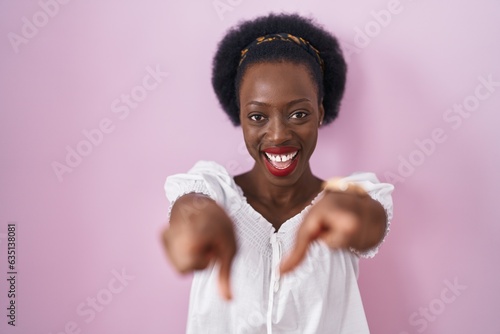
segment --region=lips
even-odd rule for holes
[[[299,153],[299,149],[295,147],[288,146],[286,147],[273,147],[267,148],[263,150],[264,161],[266,166],[272,175],[281,177],[286,176],[293,172],[297,166]]]

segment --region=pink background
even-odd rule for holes
[[[190,278],[177,275],[165,259],[158,235],[165,222],[168,204],[162,188],[167,175],[188,170],[199,159],[212,159],[228,167],[232,173],[240,173],[251,166],[239,128],[233,128],[218,105],[210,84],[211,61],[218,41],[237,21],[273,11],[297,12],[313,16],[341,39],[344,49],[359,47],[349,58],[348,84],[339,120],[321,130],[318,146],[312,160],[313,171],[324,178],[362,170],[375,172],[384,181],[388,172],[397,173],[402,159],[416,164],[396,185],[394,196],[395,213],[390,236],[375,259],[361,261],[360,287],[372,333],[392,334],[435,333],[499,333],[500,272],[498,268],[500,212],[497,191],[500,179],[499,121],[500,87],[495,87],[483,101],[472,98],[481,77],[500,82],[499,1],[402,1],[388,23],[381,27],[371,13],[391,8],[391,1],[254,1],[222,0],[228,10],[219,15],[212,1],[72,1],[62,4],[45,23],[38,1],[0,1],[0,257],[1,273],[0,332],[5,333],[71,333],[74,325],[83,333],[182,333],[185,329]],[[17,222],[17,327],[7,326],[6,231],[8,222]],[[111,129],[82,161],[59,180],[52,166],[54,161],[64,164],[68,146],[74,150],[86,137],[81,131],[95,129],[108,119]],[[140,93],[143,77],[157,67],[168,74],[128,115],[113,112],[111,105],[123,94]],[[33,15],[41,27],[17,49],[10,43],[9,32],[22,36],[23,16],[33,23]],[[106,303],[93,319],[79,314],[77,308],[96,296]],[[454,104],[480,102],[467,118],[444,119]],[[432,152],[422,153],[414,141],[431,140],[434,128],[440,128],[445,142],[434,143]],[[113,270],[132,276],[117,293]],[[368,45],[360,45],[359,30],[367,28],[372,35]],[[447,290],[447,282],[461,286],[455,293]],[[430,309],[428,319],[418,313]]]

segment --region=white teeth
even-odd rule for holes
[[[266,155],[268,159],[274,162],[286,162],[294,158],[296,155],[298,151],[295,151],[295,152],[288,154],[280,155],[276,154],[272,154],[265,152]]]

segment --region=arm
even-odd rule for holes
[[[358,173],[346,178],[326,183],[324,195],[312,208],[306,216],[297,233],[296,245],[289,256],[280,266],[283,273],[290,271],[300,263],[306,254],[309,244],[314,240],[319,239],[323,241],[331,248],[346,248],[363,257],[372,257],[376,252],[387,234],[392,216],[392,201],[390,194],[393,189],[393,185],[378,182],[374,174],[368,173]]]
[[[231,298],[229,282],[229,277],[232,260],[236,252],[236,244],[232,222],[224,210],[212,199],[204,194],[196,193],[188,193],[178,198],[171,208],[169,226],[162,232],[162,240],[167,255],[174,267],[181,273],[186,273],[196,270],[205,269],[213,260],[220,263],[219,288],[223,297],[227,299]]]

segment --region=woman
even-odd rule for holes
[[[247,148],[255,163],[251,171],[232,177],[223,166],[211,161],[199,161],[188,173],[169,176],[164,187],[171,205],[169,211],[169,226],[162,235],[168,257],[180,273],[195,272],[191,290],[187,333],[369,333],[357,282],[359,256],[372,257],[387,233],[392,215],[391,184],[379,183],[373,173],[357,173],[347,177],[326,182],[313,175],[308,162],[316,146],[319,127],[333,121],[337,115],[345,84],[346,65],[335,37],[308,19],[295,15],[270,15],[242,23],[228,32],[220,43],[214,59],[212,83],[221,105],[234,124],[241,126]]]

